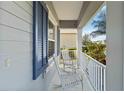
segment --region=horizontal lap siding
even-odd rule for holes
[[[24,5],[25,6],[27,5],[27,7],[24,7],[20,5],[20,3],[19,4],[17,2],[2,2],[0,3],[0,9],[2,9],[9,13],[15,15],[16,17],[21,18],[22,20],[26,22],[32,24],[32,15],[27,12],[26,12],[27,10],[25,11],[25,9],[24,8],[28,9],[31,14],[31,10],[33,9],[28,4]],[[25,3],[24,1],[22,4]],[[27,7],[29,7],[27,8]],[[28,8],[29,8],[29,9]]]
[[[16,4],[25,11],[30,15],[32,16],[32,6],[25,2],[23,2],[15,1],[14,3]]]
[[[32,41],[32,35],[31,34],[33,33],[28,32],[24,32],[17,29],[12,28],[7,26],[1,25],[0,26],[0,41],[14,41],[19,42],[17,41],[21,42],[19,41],[26,42]]]
[[[1,0],[0,5],[0,59],[1,57],[0,64],[0,76],[1,74],[0,83],[0,90],[26,90],[30,89],[32,78],[32,2],[2,2]],[[6,69],[5,63],[4,63],[6,59],[10,59],[10,67],[7,67]]]
[[[28,23],[27,23],[21,19],[5,11],[1,9],[0,10],[0,25],[4,25],[8,26],[21,30],[29,32],[33,31],[32,30],[32,25],[31,25]]]
[[[29,2],[25,2],[28,3],[32,8],[33,4],[31,1],[27,1]]]

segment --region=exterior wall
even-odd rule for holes
[[[106,71],[107,75],[106,75],[107,80],[106,85],[107,90],[114,90],[112,91],[117,90],[123,90],[123,83],[124,85],[123,81],[124,77],[123,79],[124,72],[123,74],[123,65],[124,63],[123,58],[124,60],[123,51],[123,42],[124,32],[123,34],[124,28],[124,2],[107,2],[107,60],[106,64],[107,62],[107,67]]]
[[[60,47],[63,48],[76,48],[76,44],[77,46],[76,42],[77,38],[77,34],[75,33],[61,33],[60,36]]]
[[[55,71],[49,67],[45,76],[45,79],[42,78],[42,74],[37,80],[33,81],[32,78],[32,2],[2,2],[1,0],[0,5],[0,90],[47,90],[48,86],[49,86]]]

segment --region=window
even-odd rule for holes
[[[53,23],[49,20],[49,27],[48,31],[49,29],[48,34],[48,38],[52,40],[55,40],[55,32],[54,34],[55,30],[54,32],[54,27]]]
[[[49,47],[48,52],[48,58],[51,58],[53,56],[55,49],[55,35],[54,26],[50,20],[49,19],[49,24],[48,37],[48,49]]]
[[[48,39],[48,14],[47,9],[43,2],[35,1],[33,3],[33,80],[36,80],[39,75],[44,72],[46,68],[48,65],[48,57],[47,59],[48,55],[47,57],[48,53],[47,55],[48,51],[47,45]]]

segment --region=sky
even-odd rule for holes
[[[106,6],[104,6],[101,8],[102,9],[98,11],[89,21],[82,30],[82,36],[86,34],[89,34],[97,29],[98,28],[94,28],[92,24],[93,20],[95,20],[100,19],[98,17],[101,12],[104,11],[105,11],[106,14]],[[98,41],[101,40],[99,41],[104,40],[106,39],[106,35],[101,35],[99,36],[95,37],[97,38],[91,38],[92,41]]]

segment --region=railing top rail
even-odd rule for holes
[[[107,66],[94,59],[86,54],[87,53],[82,52],[82,54],[83,54],[90,59],[94,61],[92,62],[94,62],[99,65],[103,67],[103,68],[107,68],[105,67]]]

